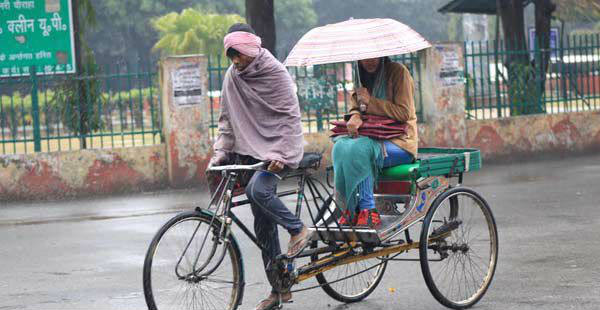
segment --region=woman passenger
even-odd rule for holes
[[[339,221],[341,225],[347,225],[350,218],[352,225],[367,226],[374,228],[379,228],[381,222],[379,214],[375,208],[374,192],[374,183],[377,178],[378,171],[384,168],[413,162],[417,155],[418,143],[417,122],[413,94],[413,81],[409,71],[404,65],[391,61],[388,57],[359,60],[359,76],[362,87],[358,88],[351,98],[352,106],[349,113],[351,116],[346,124],[350,135],[336,139],[332,153],[335,174],[334,178],[339,201],[343,201],[346,207],[345,215]],[[360,114],[384,116],[406,124],[406,135],[388,140],[376,140],[368,137],[358,136],[358,130],[363,123]]]

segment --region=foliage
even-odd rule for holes
[[[224,14],[240,13],[243,8],[243,0],[196,0],[192,2],[185,0],[156,1],[152,0],[103,0],[94,2],[97,13],[98,27],[92,32],[90,45],[97,55],[98,62],[102,64],[121,62],[134,63],[140,60],[149,60],[152,56],[150,52],[153,46],[159,39],[158,33],[151,27],[151,20],[172,12],[179,12],[184,9],[192,7],[204,12],[212,12]]]
[[[61,119],[64,126],[77,135],[85,135],[102,129],[103,125],[101,117],[101,107],[106,101],[107,97],[101,93],[101,83],[96,76],[98,72],[93,56],[86,54],[85,64],[79,78],[75,78],[67,79],[56,88],[55,93],[51,101],[60,111]]]
[[[207,14],[201,12],[194,9],[184,9],[180,14],[173,12],[154,20],[152,23],[153,28],[159,32],[160,39],[154,46],[154,50],[160,50],[163,55],[176,55],[200,53],[204,53],[210,55],[215,55],[222,51],[222,41],[229,27],[234,23],[245,22],[241,16],[232,14],[227,15]]]
[[[515,63],[509,67],[509,77],[508,86],[509,98],[511,103],[510,108],[511,116],[532,114],[541,113],[545,113],[545,108],[541,102],[541,94],[537,87],[535,70],[531,65]]]
[[[585,19],[592,22],[597,21],[600,17],[600,3],[596,0],[555,0],[553,1],[557,6],[557,16],[562,19],[570,21],[578,21],[582,19]]]
[[[63,82],[57,92],[50,89],[38,92],[40,125],[46,126],[46,130],[51,131],[60,123],[64,123],[66,113],[72,113],[74,117],[67,117],[65,126],[71,123],[71,127],[78,126],[76,116],[78,109],[82,108],[88,111],[94,111],[96,125],[96,129],[110,129],[113,125],[111,120],[112,116],[120,116],[131,113],[138,128],[143,126],[142,121],[144,117],[150,117],[155,128],[159,128],[161,119],[159,103],[159,91],[155,88],[147,88],[105,92],[100,93],[96,96],[102,99],[95,101],[82,100],[83,106],[64,103],[66,94],[72,94],[71,97],[77,98],[76,90],[77,80],[72,79],[68,82]],[[17,135],[18,130],[24,126],[31,126],[33,112],[31,94],[24,95],[17,91],[9,95],[0,96],[0,127],[9,129],[13,135]],[[130,126],[122,119],[119,125],[123,128]],[[150,114],[144,114],[149,110]],[[68,92],[63,88],[68,88]]]
[[[312,4],[312,0],[276,0],[275,5],[275,18],[277,34],[277,45],[278,55],[286,56],[294,45],[304,34],[317,25],[317,15]]]
[[[322,25],[346,20],[351,17],[356,18],[393,18],[409,26],[422,35],[430,41],[447,40],[448,36],[446,26],[450,19],[450,15],[438,13],[436,10],[446,4],[450,0],[373,0],[369,1],[359,0],[314,0],[314,8],[318,16],[318,24]]]

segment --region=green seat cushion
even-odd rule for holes
[[[417,161],[416,163],[399,165],[383,169],[380,177],[383,179],[403,181],[401,180],[410,180],[411,174],[414,171],[419,169],[420,163]]]

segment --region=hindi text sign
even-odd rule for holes
[[[172,72],[172,79],[173,97],[175,105],[182,106],[200,104],[202,99],[202,74],[198,64],[190,64],[188,65],[183,65]]]
[[[54,74],[75,73],[75,52],[71,0],[0,0],[0,52],[0,77],[28,75],[30,66],[36,66],[38,74]]]

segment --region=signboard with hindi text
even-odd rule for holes
[[[75,73],[75,52],[71,0],[0,0],[0,77],[29,75],[30,67],[35,66],[38,74],[56,74]]]

